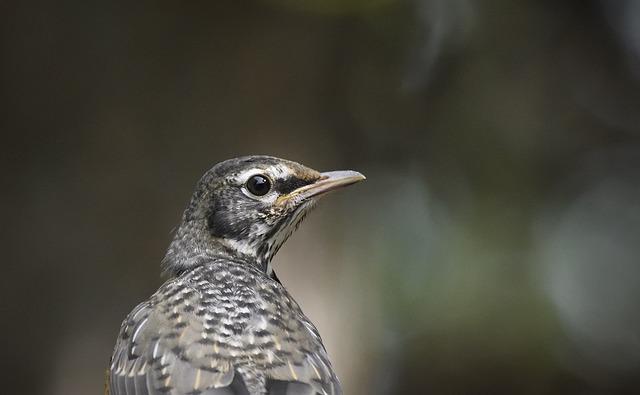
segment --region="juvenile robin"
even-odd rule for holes
[[[318,172],[294,162],[267,156],[248,156],[221,162],[206,172],[199,182],[163,261],[163,265],[170,278],[156,293],[133,309],[122,324],[111,361],[108,384],[112,395],[169,394],[210,395],[233,394],[342,394],[340,384],[332,368],[318,331],[278,279],[271,264],[273,257],[321,196],[332,190],[364,180],[364,175],[353,171]]]

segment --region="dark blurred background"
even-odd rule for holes
[[[277,273],[319,328],[347,394],[403,394],[414,393],[615,394],[640,393],[640,1],[301,0],[217,1],[176,2],[6,1],[0,4],[0,88],[2,144],[2,247],[4,272],[1,278],[2,394],[99,394],[115,338],[124,315],[161,285],[159,263],[196,181],[206,169],[222,159],[249,154],[268,154],[288,158],[321,170],[356,169],[369,176],[366,182],[325,199],[276,258]]]

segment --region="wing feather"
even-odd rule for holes
[[[332,369],[318,332],[279,282],[268,278],[251,280],[255,273],[243,273],[236,278],[219,270],[214,273],[216,281],[202,281],[190,274],[168,281],[147,301],[137,306],[123,322],[112,358],[110,377],[111,395],[176,395],[180,394],[201,395],[248,395],[257,393],[303,395],[310,394],[341,395],[340,385]]]

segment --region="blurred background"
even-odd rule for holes
[[[214,162],[247,154],[268,154],[291,159],[321,170],[356,169],[369,176],[367,181],[325,199],[274,260],[277,273],[321,332],[347,394],[626,394],[640,391],[640,1],[301,0],[215,1],[176,2],[6,1],[0,4],[1,197],[3,204],[2,248],[4,268],[0,290],[3,394],[101,394],[104,375],[122,318],[162,283],[159,264],[196,181]]]

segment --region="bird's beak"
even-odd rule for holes
[[[298,203],[303,201],[326,193],[330,191],[362,181],[366,179],[364,175],[358,172],[349,170],[343,171],[334,171],[321,173],[321,177],[313,183],[294,190],[288,194],[280,197],[278,200]]]

